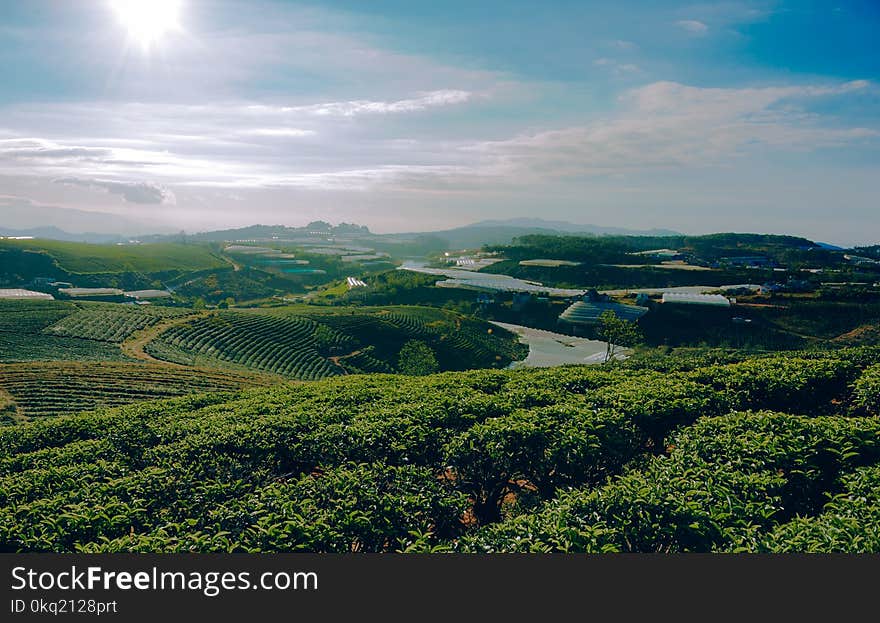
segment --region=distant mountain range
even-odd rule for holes
[[[166,233],[174,230],[156,223],[136,220],[124,215],[42,205],[15,198],[0,199],[0,236],[30,235],[60,240],[90,242],[109,242],[129,239],[143,233]]]
[[[68,232],[53,226],[38,227],[26,229],[12,229],[0,226],[0,236],[15,237],[28,237],[64,241],[94,243],[109,243],[122,242],[130,239],[130,237],[125,237],[118,234],[109,234],[93,232],[75,233]]]
[[[537,218],[522,217],[502,220],[484,220],[465,227],[475,228],[496,227],[513,227],[527,229],[540,229],[571,233],[602,235],[668,236],[677,236],[682,234],[676,231],[665,229],[654,229],[644,230],[614,227],[607,227],[590,224],[577,224],[565,221],[548,220]]]
[[[350,223],[333,224],[323,221],[315,221],[301,227],[260,224],[239,228],[192,233],[158,233],[135,236],[114,233],[94,232],[74,233],[55,226],[47,226],[17,229],[0,225],[0,236],[26,236],[66,241],[101,243],[125,242],[134,238],[143,242],[157,242],[181,240],[210,242],[256,240],[290,240],[298,242],[307,237],[317,240],[336,238],[361,241],[382,250],[415,255],[446,249],[474,249],[486,245],[508,245],[514,238],[530,235],[631,236],[668,237],[684,235],[676,231],[656,228],[644,230],[601,226],[535,218],[513,218],[502,220],[486,220],[460,227],[438,231],[379,234],[371,232],[368,227]],[[819,241],[815,246],[841,252],[844,248]],[[95,213],[85,213],[94,218]]]
[[[641,230],[576,224],[564,221],[554,221],[535,218],[514,218],[502,220],[487,220],[461,227],[442,231],[426,232],[422,234],[437,237],[448,241],[450,248],[454,249],[479,247],[485,244],[493,245],[509,243],[513,238],[533,234],[558,235],[587,235],[674,236],[682,234],[674,231],[661,229]]]

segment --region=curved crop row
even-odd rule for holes
[[[366,375],[225,394],[196,395],[8,427],[0,433],[0,551],[404,551],[527,552],[880,551],[876,522],[880,514],[880,420],[848,413],[858,366],[830,356],[750,368],[738,363],[669,374],[611,367],[571,367],[537,370],[485,370],[418,377]],[[812,392],[828,402],[801,414],[746,410],[759,398],[801,412]]]
[[[18,414],[30,418],[58,415],[200,392],[237,390],[245,387],[268,384],[267,379],[251,375],[241,375],[216,370],[173,368],[168,366],[137,363],[32,362],[27,364],[0,365],[0,388],[11,396]]]
[[[263,314],[229,312],[193,320],[188,323],[175,326],[163,333],[157,341],[180,353],[189,353],[297,379],[313,380],[338,374],[337,369],[318,353],[314,334],[317,325],[309,319],[293,316],[285,317]],[[161,353],[163,348],[159,345],[153,352]]]

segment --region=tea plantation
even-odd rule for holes
[[[880,388],[877,350],[854,349],[823,353],[799,353],[726,363],[683,363],[675,371],[603,366],[506,371],[481,370],[421,376],[361,375],[229,393],[194,395],[52,418],[0,429],[0,551],[483,552],[880,552]]]
[[[512,361],[525,357],[528,351],[513,334],[484,322],[439,309],[422,307],[362,307],[322,308],[315,305],[284,308],[230,310],[196,318],[169,328],[148,344],[145,350],[155,358],[184,365],[230,366],[275,374],[298,380],[314,380],[353,373],[374,372],[409,372],[400,367],[399,354],[406,343],[414,340],[426,345],[436,362],[436,370],[461,370],[474,368],[505,367]]]
[[[26,364],[0,364],[0,391],[7,394],[6,414],[24,418],[31,418],[83,411],[199,392],[237,390],[243,388],[277,383],[279,379],[251,374],[237,374],[219,370],[175,367],[143,363],[89,362],[30,362]]]

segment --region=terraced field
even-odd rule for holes
[[[386,307],[341,308],[327,310],[308,308],[302,312],[315,320],[351,334],[370,336],[370,343],[375,345],[375,356],[390,363],[404,341],[414,339],[425,341],[434,350],[442,370],[461,370],[486,367],[502,367],[527,355],[528,349],[520,344],[514,334],[479,320],[468,318],[456,313],[435,308],[414,306],[392,306]]]
[[[255,386],[267,386],[280,380],[264,375],[238,374],[219,370],[174,368],[159,364],[94,362],[31,362],[26,364],[12,364],[0,365],[0,412],[14,416],[18,419],[60,415],[194,393],[235,390]]]
[[[53,301],[0,301],[0,363],[36,361],[122,361],[126,359],[117,346],[109,343],[75,336],[53,334],[49,329],[57,323],[62,322],[71,314],[75,315],[84,308],[72,303]]]
[[[400,349],[410,340],[424,341],[434,352],[441,370],[459,370],[484,367],[504,367],[512,360],[524,357],[526,353],[513,334],[444,310],[414,307],[370,308],[325,308],[299,306],[295,307],[221,312],[181,323],[163,332],[146,346],[145,351],[157,359],[185,365],[223,365],[262,371],[300,380],[313,380],[344,374],[371,372],[391,372],[396,371]]]
[[[23,333],[37,333],[75,311],[76,307],[70,303],[56,301],[38,300],[16,300],[0,299],[0,333],[10,332]]]
[[[279,317],[265,314],[234,312],[226,312],[196,319],[191,322],[175,326],[163,333],[159,339],[147,345],[146,352],[158,358],[168,355],[168,347],[183,353],[189,353],[206,361],[215,360],[253,369],[304,380],[312,380],[340,374],[341,370],[319,354],[314,335],[317,324],[304,317]]]
[[[122,342],[134,332],[157,324],[166,319],[192,314],[192,310],[161,307],[135,307],[116,304],[85,303],[80,305],[78,311],[65,316],[54,324],[46,328],[44,332],[55,335],[116,343]]]

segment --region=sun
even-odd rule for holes
[[[180,30],[180,0],[110,0],[111,5],[118,19],[128,32],[129,37],[135,41],[146,51],[167,33]]]

